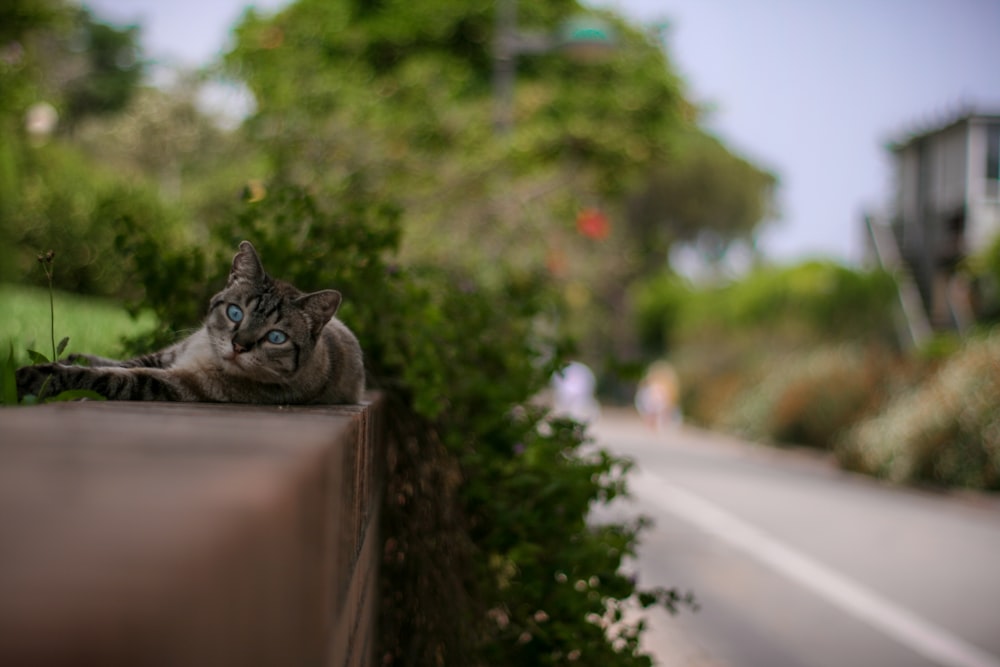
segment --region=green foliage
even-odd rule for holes
[[[26,274],[24,262],[43,248],[55,248],[64,261],[61,287],[103,294],[114,293],[113,278],[106,280],[94,273],[114,272],[114,266],[97,267],[95,251],[105,250],[101,230],[89,216],[95,195],[108,180],[104,171],[82,161],[74,150],[61,145],[43,145],[52,137],[27,135],[25,121],[34,105],[46,105],[59,113],[59,128],[68,136],[81,118],[120,110],[127,104],[142,75],[142,66],[136,58],[138,32],[135,28],[118,29],[94,19],[88,12],[64,0],[13,0],[0,6],[0,176],[0,280],[17,280]]]
[[[617,303],[637,265],[626,260],[635,250],[619,220],[623,195],[638,182],[654,158],[666,155],[684,106],[681,85],[659,47],[641,31],[609,15],[620,40],[619,48],[604,62],[580,63],[559,52],[521,56],[513,99],[514,129],[503,136],[494,132],[491,75],[495,3],[476,0],[452,3],[445,9],[435,2],[387,3],[361,7],[347,0],[303,0],[268,18],[250,11],[235,31],[237,44],[226,60],[232,74],[248,83],[259,108],[246,127],[268,154],[277,179],[321,190],[363,171],[373,187],[392,193],[404,210],[402,260],[462,267],[492,282],[503,280],[499,267],[510,265],[528,274],[545,269],[559,278],[565,291],[578,297],[568,315],[574,329],[605,340],[607,318],[594,312]],[[554,34],[563,20],[588,10],[569,0],[548,0],[519,6],[520,28]],[[600,243],[580,236],[575,225],[580,210],[593,207],[604,210],[613,221],[610,237]]]
[[[625,605],[678,604],[683,599],[673,591],[645,591],[641,599],[619,566],[633,549],[639,525],[588,526],[585,521],[590,503],[608,501],[624,491],[626,465],[604,452],[583,453],[584,434],[579,424],[550,420],[524,404],[545,385],[567,345],[540,323],[557,316],[560,306],[538,274],[515,273],[488,283],[470,274],[441,266],[398,266],[391,260],[399,238],[399,209],[358,176],[322,198],[296,187],[274,186],[245,203],[234,219],[218,223],[209,242],[194,248],[164,249],[162,265],[154,243],[136,245],[133,269],[164,324],[174,329],[191,325],[189,306],[171,299],[172,294],[204,296],[221,287],[238,239],[252,238],[270,272],[305,289],[335,287],[345,295],[341,316],[362,341],[371,384],[389,392],[395,445],[386,520],[387,546],[382,652],[394,664],[557,664],[575,650],[602,660],[601,664],[649,665],[638,649],[639,625],[610,623]],[[456,633],[454,609],[466,609],[463,629]]]
[[[32,39],[40,33],[60,29],[63,16],[63,4],[57,0],[8,0],[0,5],[0,48],[3,52],[0,62],[0,90],[4,91],[0,98],[0,122],[13,118],[21,122],[23,112],[32,103],[38,84],[36,55],[32,51]],[[11,129],[3,126],[2,130]]]
[[[632,289],[632,298],[636,321],[637,335],[648,355],[655,358],[670,350],[675,342],[686,312],[684,307],[692,301],[694,291],[691,285],[681,277],[667,273],[656,278],[637,283]]]
[[[680,136],[673,155],[666,160],[659,160],[646,177],[645,185],[629,198],[627,219],[631,232],[644,252],[646,264],[652,268],[665,266],[673,243],[684,242],[693,244],[708,261],[720,260],[734,241],[751,239],[760,226],[776,216],[774,197],[777,184],[776,176],[731,153],[721,142],[693,127]]]
[[[617,36],[616,49],[601,61],[583,63],[557,51],[542,58],[522,60],[520,79],[524,92],[515,100],[516,132],[514,142],[519,150],[539,161],[556,159],[569,168],[583,168],[592,177],[587,194],[613,199],[620,198],[637,185],[652,164],[667,156],[689,108],[683,98],[680,83],[663,53],[646,34],[611,14],[600,17],[609,22]],[[552,30],[560,22],[584,12],[576,3],[564,3]]]
[[[972,276],[979,302],[977,306],[978,316],[985,322],[995,322],[1000,321],[1000,234],[985,249],[968,260],[966,268]]]
[[[857,338],[880,341],[891,341],[894,332],[890,307],[894,294],[894,281],[885,272],[859,272],[831,262],[812,261],[789,267],[761,267],[739,281],[719,286],[698,287],[688,284],[670,273],[636,285],[634,296],[641,329],[647,338],[668,340],[673,336],[720,334],[737,330],[765,330],[777,338],[836,341]]]
[[[169,89],[145,88],[139,90],[129,105],[127,113],[106,115],[89,119],[77,128],[73,140],[91,160],[119,173],[128,173],[133,181],[142,181],[156,188],[165,201],[182,210],[192,232],[201,233],[217,220],[231,213],[239,192],[248,182],[266,174],[266,165],[253,139],[241,131],[224,131],[216,119],[198,109],[198,95],[209,78],[207,73],[180,73]]]
[[[11,343],[0,367],[0,405],[16,405],[18,401],[15,372],[18,367],[15,360],[13,344]]]
[[[167,208],[149,188],[116,179],[111,173],[96,167],[76,150],[58,142],[30,149],[21,175],[20,204],[2,223],[13,238],[16,260],[12,264],[20,281],[46,285],[44,276],[33,268],[35,256],[44,249],[52,249],[59,258],[59,270],[53,278],[58,289],[96,295],[121,297],[136,296],[123,263],[111,260],[116,237],[123,233],[116,228],[126,219],[141,221],[143,237],[165,238],[179,233],[176,213]]]
[[[13,279],[17,275],[13,268],[16,255],[13,249],[14,227],[8,220],[20,207],[20,172],[24,142],[22,137],[25,113],[31,104],[38,100],[40,82],[36,70],[37,65],[30,39],[36,34],[57,25],[59,14],[57,2],[44,0],[12,0],[0,4],[0,281]]]
[[[61,358],[69,343],[69,338],[65,337],[56,345],[55,340],[55,314],[52,281],[54,269],[54,252],[50,250],[37,258],[48,280],[49,330],[53,354],[49,357],[35,350],[28,349],[27,352],[32,364],[43,364],[56,361]],[[53,396],[46,396],[47,378],[36,395],[29,395],[22,397],[21,402],[26,405],[84,399],[105,400],[100,394],[87,390],[67,390]],[[0,404],[9,405],[18,403],[13,343],[9,347],[9,353],[0,371],[3,375],[1,380]]]
[[[1000,398],[1000,355],[995,331],[969,340],[943,334],[904,359],[892,345],[892,280],[882,273],[864,274],[826,263],[810,263],[782,269],[759,269],[740,283],[700,290],[672,275],[639,285],[633,296],[641,332],[652,351],[668,349],[682,378],[684,413],[695,422],[731,431],[755,440],[832,449],[845,467],[904,483],[925,483],[991,489],[1000,488],[1000,424],[996,407]]]
[[[69,130],[85,117],[115,112],[125,107],[141,80],[144,68],[138,57],[138,28],[134,26],[119,28],[98,20],[86,9],[65,0],[8,0],[0,9],[0,46],[3,50],[0,66],[0,120],[12,117],[22,122],[27,108],[34,103],[46,100],[60,111],[62,127]],[[4,131],[13,131],[13,127],[3,127]]]
[[[941,362],[945,361],[960,351],[962,344],[962,337],[956,332],[945,331],[936,332],[913,351],[914,356],[921,361],[929,363]]]
[[[887,365],[881,355],[865,353],[859,348],[847,345],[814,349],[808,352],[776,355],[769,370],[760,381],[749,383],[734,397],[726,411],[718,420],[723,428],[754,440],[832,449],[838,435],[872,409],[881,396],[882,384]]]
[[[71,32],[66,36],[62,58],[69,60],[82,57],[82,63],[75,66],[83,72],[70,78],[61,92],[65,122],[72,128],[85,116],[106,114],[119,111],[127,105],[143,76],[143,64],[138,56],[139,29],[136,25],[118,28],[96,20],[88,10],[80,9],[75,14]]]
[[[882,412],[856,425],[839,440],[836,453],[846,467],[901,483],[925,483],[993,490],[1000,489],[1000,398],[1000,334],[994,331],[967,341],[963,347],[928,377],[894,396]]]
[[[585,520],[592,502],[607,502],[624,492],[628,464],[599,451],[584,455],[577,451],[585,436],[580,425],[566,420],[543,421],[538,413],[525,410],[503,424],[503,431],[489,434],[496,450],[471,454],[469,462],[478,475],[468,481],[467,495],[472,508],[472,534],[476,543],[486,550],[496,586],[496,601],[489,613],[489,641],[480,664],[503,665],[562,665],[574,655],[585,656],[583,664],[650,665],[650,660],[639,652],[638,642],[642,627],[624,621],[625,611],[662,603],[672,609],[682,601],[675,592],[659,590],[636,593],[634,581],[619,570],[623,557],[634,556],[635,538],[643,523],[589,526]]]
[[[639,332],[647,355],[653,359],[666,353],[673,359],[681,377],[683,411],[692,421],[759,440],[830,448],[838,433],[879,404],[884,385],[881,377],[893,368],[892,279],[887,274],[858,272],[830,262],[810,262],[788,267],[760,267],[738,282],[700,288],[670,273],[636,285],[631,295]]]
[[[52,288],[53,263],[56,255],[51,251],[38,256],[38,262],[42,265],[49,282],[49,332],[52,344],[52,356],[47,356],[35,350],[30,349],[26,352],[32,364],[46,364],[60,359],[69,344],[69,336],[64,338],[56,345],[55,332],[56,328],[55,315],[55,295]],[[63,391],[53,396],[45,396],[48,383],[46,379],[37,394],[30,394],[21,398],[20,403],[30,405],[87,399],[104,401],[104,397],[95,392],[84,389],[76,389]],[[17,367],[14,355],[14,346],[12,341],[9,346],[9,353],[0,369],[0,405],[18,405],[17,382],[14,372]]]

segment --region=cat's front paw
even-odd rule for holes
[[[44,388],[46,394],[51,395],[57,372],[57,365],[49,363],[22,367],[15,371],[18,398],[22,399],[26,396],[33,395],[39,397]]]

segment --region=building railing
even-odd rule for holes
[[[888,226],[876,221],[870,216],[865,216],[864,221],[870,244],[880,267],[893,275],[897,285],[897,294],[906,332],[900,338],[905,347],[922,345],[934,334],[915,282],[903,259],[894,235]]]
[[[359,666],[372,664],[380,546],[378,530],[384,459],[383,406],[375,394],[363,406],[295,407],[151,403],[89,402],[0,409],[0,665],[57,667],[62,665],[223,667],[230,666]]]

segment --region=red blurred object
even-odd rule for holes
[[[600,210],[592,208],[587,208],[580,211],[577,217],[577,230],[584,236],[592,239],[599,240],[605,239],[610,234],[610,223],[607,217]]]

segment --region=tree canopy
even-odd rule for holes
[[[718,261],[734,241],[751,241],[759,226],[776,216],[774,196],[778,181],[775,175],[732,153],[713,136],[694,128],[685,132],[674,157],[653,166],[646,176],[646,183],[628,198],[627,217],[631,234],[649,251],[647,256],[654,266],[665,265],[672,244],[680,242],[694,245],[708,262]]]
[[[605,197],[625,191],[652,158],[665,153],[684,98],[663,54],[650,37],[618,20],[619,47],[607,62],[579,64],[556,52],[519,57],[513,132],[508,138],[493,135],[491,81],[494,3],[482,1],[452,2],[445,11],[437,2],[362,4],[341,0],[302,0],[271,18],[248,12],[237,30],[237,46],[227,58],[233,72],[247,82],[259,104],[254,126],[259,137],[282,137],[271,150],[278,176],[299,180],[365,167],[394,177],[393,189],[412,201],[440,200],[427,214],[442,219],[442,210],[455,211],[456,199],[476,198],[482,210],[469,218],[503,216],[508,201],[523,191],[535,210],[547,209],[546,216],[569,224],[574,216],[557,213],[566,198]],[[553,1],[523,4],[520,29],[554,34],[561,22],[583,10],[576,2]],[[550,180],[545,198],[531,198],[533,190]]]
[[[394,194],[403,207],[406,255],[490,267],[500,258],[523,266],[557,268],[556,277],[595,292],[594,275],[622,284],[640,273],[663,268],[672,243],[693,242],[708,254],[722,255],[733,240],[751,239],[757,226],[772,217],[776,176],[731,153],[722,143],[698,129],[697,112],[655,35],[608,13],[598,14],[614,28],[617,45],[604,59],[583,63],[556,48],[518,58],[511,133],[493,133],[494,2],[480,0],[449,3],[447,9],[432,1],[366,3],[343,0],[300,0],[273,16],[247,11],[236,30],[236,44],[226,60],[230,73],[248,84],[259,106],[248,127],[268,151],[277,180],[329,188],[359,172]],[[569,19],[595,11],[570,0],[519,4],[518,30],[535,35],[554,35]],[[586,210],[598,210],[610,224],[600,243],[581,236],[575,221]]]

